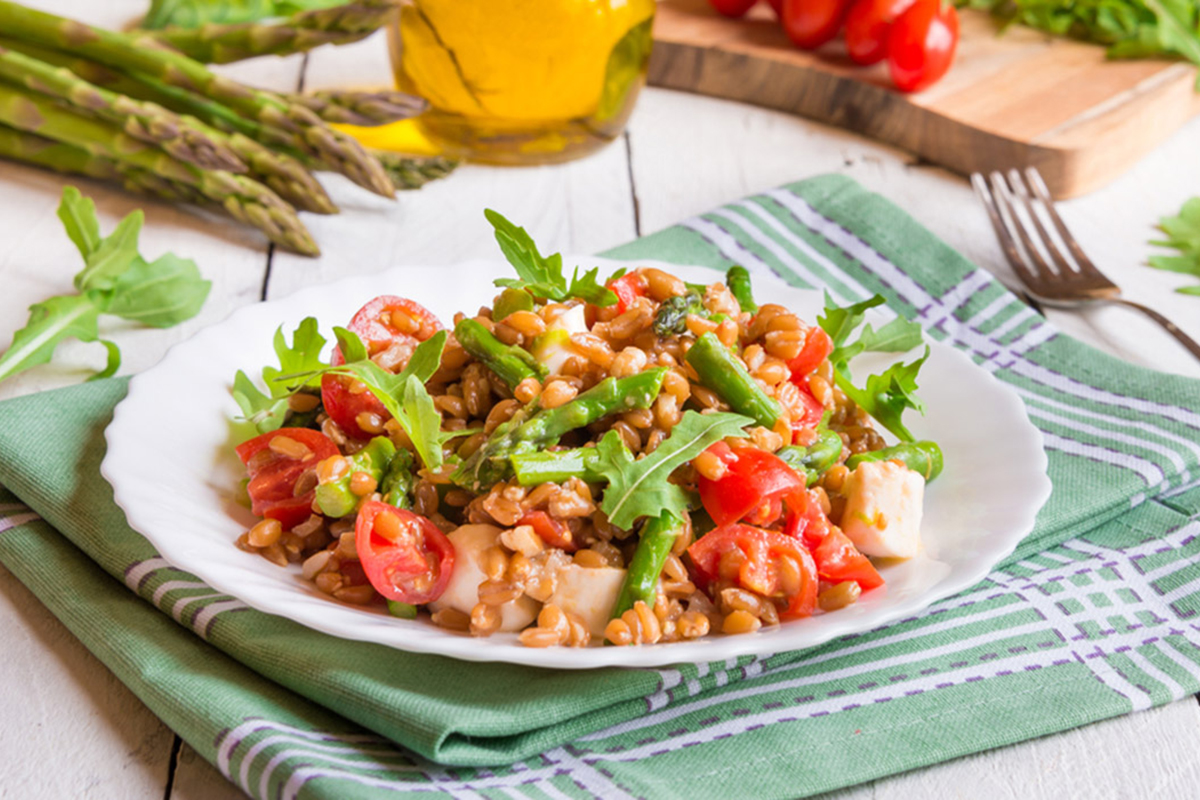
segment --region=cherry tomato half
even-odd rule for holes
[[[422,306],[408,299],[386,295],[377,297],[366,304],[356,313],[347,327],[362,338],[369,354],[373,356],[394,346],[399,348],[397,370],[401,369],[419,342],[428,338],[443,327],[437,317]],[[369,439],[373,434],[362,430],[357,421],[358,415],[365,412],[377,415],[381,420],[387,420],[390,416],[380,401],[368,391],[355,394],[349,390],[354,380],[346,375],[325,375],[322,379],[322,399],[325,411],[349,437],[356,439]],[[335,347],[331,359],[333,366],[345,363],[340,348]],[[402,321],[404,328],[396,326],[396,321]]]
[[[376,501],[367,501],[360,507],[356,521],[355,538],[356,549],[364,571],[372,586],[384,597],[390,600],[417,605],[435,600],[442,594],[451,577],[455,559],[454,545],[430,520],[413,512]]]
[[[545,542],[550,545],[570,553],[575,552],[578,548],[578,543],[574,541],[573,535],[567,525],[550,517],[547,512],[538,510],[528,512],[519,519],[517,525],[530,525],[536,534]]]
[[[610,282],[606,287],[616,294],[618,299],[617,306],[618,313],[624,313],[635,300],[639,297],[645,296],[647,292],[647,285],[643,276],[636,272],[630,272],[617,279]]]
[[[764,596],[785,599],[788,607],[779,616],[786,619],[810,616],[816,607],[818,584],[815,563],[811,554],[796,540],[781,534],[741,524],[718,528],[706,534],[689,547],[688,552],[703,587],[720,578]],[[785,566],[784,558],[793,563]]]
[[[795,495],[790,499],[787,518],[784,528],[785,535],[803,542],[807,548],[812,549],[819,545],[828,535],[832,527],[813,491],[809,490],[800,495]]]
[[[862,65],[869,65],[877,63],[887,57],[888,36],[892,23],[913,4],[914,0],[856,0],[847,15],[845,29],[845,37],[848,53],[855,62]]]
[[[841,530],[835,527],[830,529],[827,535],[812,551],[818,575],[821,579],[834,583],[850,580],[857,581],[863,592],[883,585],[884,581],[872,563],[861,553]]]
[[[918,0],[895,20],[888,35],[888,64],[893,83],[901,92],[917,92],[935,84],[949,69],[954,57],[959,36],[959,18],[954,5],[940,0]]]
[[[815,49],[834,38],[840,30],[849,5],[848,0],[783,0],[781,19],[785,33],[794,44],[803,49]]]
[[[256,437],[236,447],[236,452],[247,469],[250,479],[247,490],[252,502],[252,510],[256,515],[278,520],[284,529],[288,530],[309,518],[315,493],[315,480],[311,491],[295,496],[296,483],[306,471],[313,469],[321,460],[339,454],[336,445],[321,432],[300,428],[283,428]],[[290,443],[278,443],[272,449],[271,441],[284,438],[289,439]]]
[[[725,16],[734,18],[743,16],[746,12],[756,4],[758,0],[709,0],[711,6],[719,13]]]
[[[709,447],[708,452],[718,457],[726,466],[725,472],[719,480],[711,480],[701,475],[697,481],[702,504],[717,526],[724,526],[752,515],[752,521],[757,524],[768,524],[778,517],[782,510],[782,502],[805,491],[805,478],[777,456],[754,447],[746,447],[735,450],[723,441]]]
[[[816,428],[825,414],[825,408],[812,394],[807,385],[807,377],[801,383],[794,380],[799,390],[799,397],[804,408],[801,416],[792,420],[791,425],[793,436],[793,442],[804,440],[809,442],[808,435],[802,436],[802,433]]]
[[[787,363],[794,383],[801,378],[805,378],[816,370],[821,364],[833,352],[833,343],[828,334],[821,327],[812,327],[807,332],[804,344],[799,354]]]

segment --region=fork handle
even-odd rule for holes
[[[1115,303],[1141,311],[1159,324],[1173,336],[1196,358],[1200,360],[1200,344],[1185,333],[1176,325],[1157,311],[1142,304],[1121,298],[1108,298],[1108,302]]]

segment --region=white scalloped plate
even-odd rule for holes
[[[228,390],[237,369],[252,375],[274,360],[271,337],[281,323],[289,333],[305,316],[317,316],[325,335],[379,293],[413,297],[446,321],[458,310],[473,310],[494,297],[492,278],[510,273],[507,264],[479,261],[444,267],[404,267],[303,290],[283,299],[246,307],[170,350],[159,364],[134,378],[106,433],[108,451],[101,468],[128,520],[170,563],[258,609],[336,636],[473,661],[500,661],[556,668],[590,668],[613,665],[647,667],[807,648],[908,615],[977,583],[1027,535],[1051,490],[1040,433],[1028,420],[1018,396],[956,349],[935,342],[920,379],[927,415],[910,419],[914,435],[939,441],[945,453],[945,473],[928,488],[922,531],[925,555],[880,569],[888,583],[848,608],[746,635],[709,637],[699,641],[624,648],[611,647],[527,649],[510,633],[479,640],[441,630],[426,620],[406,621],[332,600],[301,579],[299,567],[281,568],[237,549],[233,542],[255,519],[232,499],[243,469],[232,450],[228,420],[239,412]],[[823,306],[820,295],[755,275],[755,297],[786,305],[811,322]],[[705,268],[661,265],[686,279],[709,283],[716,273]],[[878,368],[865,357],[854,366],[863,375]],[[619,264],[585,256],[578,264]]]

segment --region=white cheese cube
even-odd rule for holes
[[[894,461],[862,462],[846,479],[843,490],[846,502],[841,522],[841,529],[864,555],[880,557],[911,558],[918,554],[920,546],[920,530],[925,482],[920,474]]]
[[[626,570],[612,567],[591,568],[570,564],[559,569],[555,591],[546,603],[556,605],[564,611],[577,615],[585,624],[594,638],[602,638],[626,575]]]
[[[468,524],[460,527],[447,536],[455,550],[455,562],[451,577],[442,595],[428,606],[432,613],[447,608],[453,608],[469,615],[479,600],[477,587],[488,578],[483,569],[483,554],[491,547],[497,544],[501,529],[487,524]],[[501,606],[501,631],[517,631],[524,628],[535,619],[541,605],[524,594],[516,599]]]

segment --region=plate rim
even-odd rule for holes
[[[1017,392],[956,347],[927,335],[925,341],[949,359],[958,359],[960,368],[974,370],[1020,417],[1037,443],[1035,459],[1026,477],[1036,484],[1035,495],[1025,505],[1025,511],[999,546],[988,548],[972,569],[961,567],[921,594],[873,609],[868,619],[850,617],[843,621],[826,621],[813,639],[798,646],[774,643],[781,627],[750,634],[625,648],[600,647],[539,649],[499,643],[486,647],[465,647],[475,640],[447,631],[437,631],[445,636],[388,643],[368,636],[355,636],[293,616],[276,603],[244,598],[229,581],[200,574],[177,561],[178,548],[161,545],[159,532],[141,514],[130,489],[121,479],[121,459],[125,448],[134,444],[120,436],[155,374],[220,332],[280,306],[302,304],[307,297],[352,291],[361,283],[370,295],[370,285],[399,279],[415,270],[472,270],[487,268],[498,274],[508,264],[498,259],[470,259],[446,265],[404,265],[304,287],[283,297],[247,304],[168,349],[156,364],[131,378],[126,395],[117,405],[104,434],[107,449],[99,471],[112,488],[114,502],[124,513],[129,527],[146,539],[169,565],[195,576],[215,590],[235,598],[258,611],[280,617],[325,634],[401,650],[483,663],[508,663],[558,669],[593,669],[609,667],[659,668],[684,663],[701,663],[749,655],[765,657],[778,652],[815,648],[840,637],[867,632],[924,609],[980,582],[1029,535],[1052,490],[1043,434],[1031,420]],[[681,268],[719,272],[719,268],[649,259],[614,259],[595,256],[563,256],[593,265],[616,267],[646,266],[677,270]],[[752,272],[753,282],[774,281],[794,292],[819,292],[790,285],[773,273]],[[329,599],[332,608],[364,612]],[[457,643],[448,649],[438,646],[444,642]],[[285,319],[286,313],[276,313],[273,319]]]

